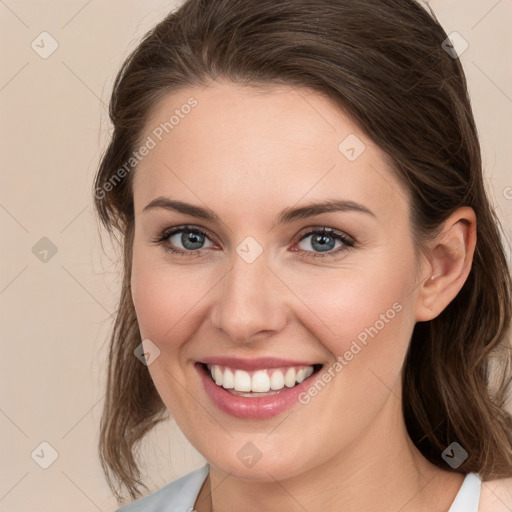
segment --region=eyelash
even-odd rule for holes
[[[319,234],[328,236],[343,243],[344,246],[338,248],[338,249],[323,253],[311,251],[297,250],[306,253],[307,258],[327,258],[336,256],[339,253],[356,247],[356,243],[354,239],[332,229],[323,227],[322,229],[313,229],[299,236],[297,243],[312,235]],[[200,235],[210,239],[208,232],[202,229],[192,227],[185,225],[163,230],[156,239],[152,240],[152,243],[163,246],[166,251],[186,257],[196,257],[200,254],[201,250],[185,250],[177,249],[169,243],[169,238],[177,233],[186,232]]]

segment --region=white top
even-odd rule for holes
[[[209,473],[209,464],[202,467],[185,475],[147,496],[121,508],[116,512],[193,512],[195,502],[202,486]],[[448,512],[478,512],[482,482],[478,474],[474,473],[468,473],[465,478]]]

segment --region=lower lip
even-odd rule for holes
[[[311,381],[310,379],[315,376],[317,372],[313,373],[310,377],[292,388],[285,388],[274,395],[258,397],[246,397],[234,395],[220,386],[217,386],[205,369],[202,364],[195,364],[206,392],[211,400],[219,409],[225,413],[238,418],[251,419],[264,419],[276,416],[283,412],[297,403],[299,395],[309,387]]]

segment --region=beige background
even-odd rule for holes
[[[117,505],[103,479],[96,448],[98,426],[103,402],[104,361],[118,287],[116,255],[104,237],[104,254],[92,208],[92,181],[100,155],[109,137],[107,105],[114,75],[123,59],[149,28],[175,6],[176,2],[160,0],[82,0],[56,1],[0,0],[0,33],[2,53],[0,72],[0,134],[1,146],[0,219],[1,237],[0,300],[2,339],[0,410],[1,445],[0,512],[36,511],[73,512],[113,511]],[[505,229],[509,247],[512,218],[511,130],[512,88],[510,67],[512,0],[434,0],[430,2],[447,32],[458,31],[470,45],[462,56],[482,143],[486,178],[491,196]],[[203,458],[190,447],[174,424],[166,424],[145,442],[151,490],[203,464]],[[33,40],[43,52],[40,34],[45,30],[58,42],[58,49],[45,60],[31,46]],[[48,442],[59,457],[45,470],[36,463],[51,462],[51,449],[39,443]],[[48,241],[39,242],[47,236],[57,251],[53,256]],[[45,39],[45,51],[51,48],[49,39]]]

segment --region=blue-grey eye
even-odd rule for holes
[[[192,251],[204,248],[205,241],[208,241],[208,238],[204,234],[194,230],[188,229],[181,229],[170,236],[168,238],[169,243],[180,248],[181,248],[179,244],[182,244],[182,248],[186,250]]]
[[[309,252],[307,245],[313,248],[313,252],[326,252],[345,245],[349,246],[351,245],[346,238],[335,232],[320,230],[308,232],[299,242],[299,247],[302,250]],[[340,244],[336,248],[336,241]],[[310,238],[309,242],[305,241]],[[304,244],[301,248],[300,244]]]

